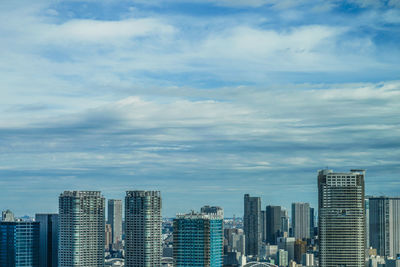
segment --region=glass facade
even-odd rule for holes
[[[179,215],[174,221],[174,252],[175,266],[180,267],[184,267],[189,266],[194,267],[198,266],[219,267],[223,265],[223,222],[222,218],[216,216],[200,214],[190,214],[186,215]]]
[[[32,267],[39,267],[39,223],[35,222],[0,222],[0,266],[5,267],[23,267],[27,266]]]

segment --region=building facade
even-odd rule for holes
[[[352,170],[347,173],[335,173],[331,170],[321,170],[318,174],[318,183],[319,203],[318,222],[320,249],[319,250],[319,266],[323,267],[344,266],[365,267],[365,240],[364,186],[365,170]]]
[[[267,242],[270,244],[277,244],[277,238],[280,236],[282,223],[282,210],[280,206],[270,206],[270,205],[266,207],[266,212],[267,238]]]
[[[309,203],[292,203],[292,222],[293,236],[297,239],[302,239],[304,238],[309,239],[310,237],[310,207]]]
[[[105,230],[105,200],[99,191],[66,191],[60,195],[59,200],[59,267],[104,267]]]
[[[400,254],[400,197],[387,197],[383,196],[381,197],[368,197],[369,209],[368,223],[369,237],[369,245],[377,250],[377,254],[381,256],[392,257],[396,257],[397,254]]]
[[[161,264],[162,248],[162,224],[161,207],[162,209],[161,195],[159,191],[128,191],[127,190],[125,200],[125,267],[145,267],[160,266]]]
[[[40,245],[39,254],[39,261],[41,267],[58,267],[58,252],[59,222],[59,218],[58,214],[35,214],[35,221],[40,223],[40,230],[39,241]]]
[[[262,234],[261,225],[262,227],[261,220],[261,197],[252,197],[248,194],[244,194],[244,214],[243,223],[245,235],[246,249],[246,255],[251,255],[255,256],[258,255],[261,244]]]
[[[112,241],[113,244],[116,244],[122,241],[122,200],[114,199],[109,199],[108,202],[108,224],[110,224],[111,225]]]
[[[223,218],[224,216],[224,212],[222,207],[215,206],[211,206],[207,205],[201,208],[201,213],[208,214],[215,214]]]
[[[223,267],[223,217],[213,214],[193,213],[178,215],[174,221],[173,241],[174,243],[173,248],[175,267]]]
[[[24,222],[20,221],[16,222],[4,221],[6,222],[0,222],[0,267],[39,267],[39,222]]]

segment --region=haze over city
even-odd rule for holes
[[[59,194],[65,190],[101,190],[104,197],[122,199],[127,190],[160,190],[163,198],[163,217],[174,217],[176,213],[197,209],[206,204],[223,206],[226,217],[243,215],[243,194],[262,196],[263,205],[281,205],[288,208],[292,202],[303,201],[317,207],[317,171],[328,167],[338,172],[353,169],[366,169],[365,184],[366,194],[395,196],[399,192],[400,126],[400,2],[395,0],[341,1],[239,0],[89,1],[44,1],[0,1],[0,119],[0,210],[10,209],[18,216],[57,211]]]

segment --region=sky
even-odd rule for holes
[[[261,196],[263,205],[282,205],[289,209],[292,202],[309,202],[315,207],[317,203],[317,171],[326,168],[341,172],[356,168],[366,169],[366,193],[374,195],[400,195],[400,0],[145,0],[2,0],[0,4],[0,163],[0,210],[11,209],[18,216],[57,211],[59,194],[65,190],[101,190],[105,197],[123,199],[126,190],[160,190],[163,198],[163,216],[172,217],[176,214],[200,209],[202,205],[218,205],[224,207],[226,216],[243,216],[243,194]]]

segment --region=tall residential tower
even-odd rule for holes
[[[162,246],[162,233],[161,229],[162,225],[161,208],[161,195],[159,191],[127,191],[125,199],[125,267],[146,267],[161,266]]]
[[[66,191],[59,196],[59,267],[104,267],[105,219],[105,200],[99,191]]]
[[[344,266],[365,267],[365,224],[364,201],[364,186],[365,170],[352,170],[347,173],[335,173],[331,170],[321,170],[318,174],[319,208],[318,217],[320,249],[319,262],[319,267]]]
[[[250,197],[249,194],[244,194],[244,227],[246,247],[245,252],[246,250],[246,255],[251,255],[255,256],[259,254],[262,238],[261,221],[261,197]]]
[[[109,199],[108,202],[108,224],[110,224],[111,225],[112,241],[113,244],[117,244],[117,243],[122,241],[122,200],[113,199]]]

